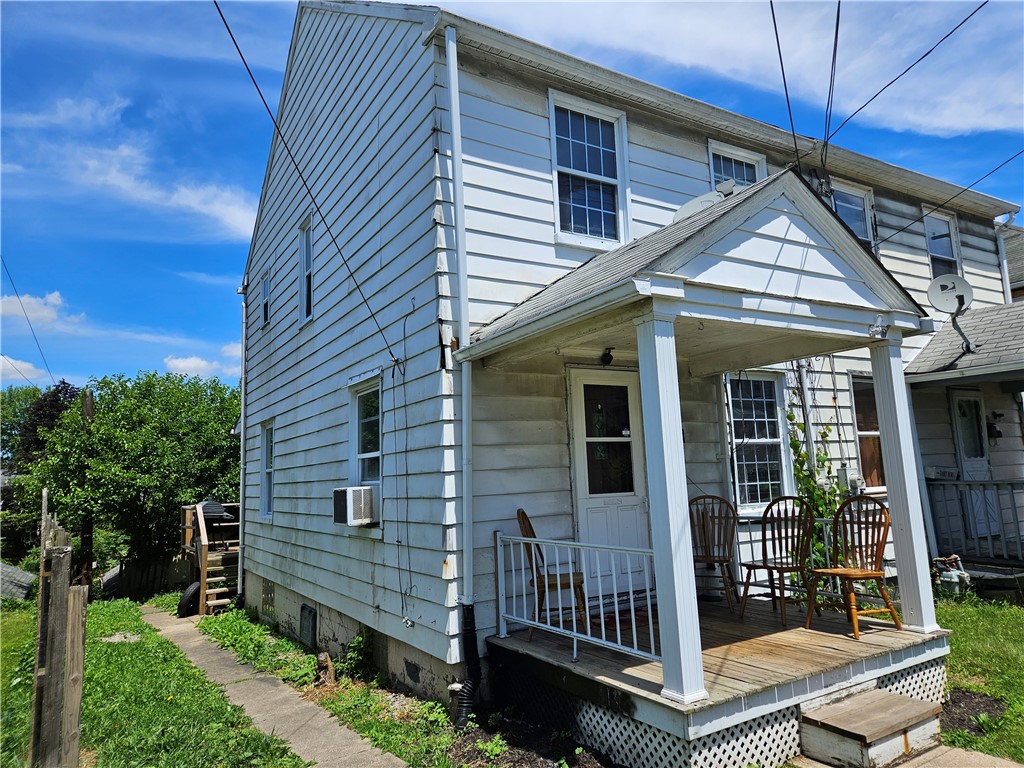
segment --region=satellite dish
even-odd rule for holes
[[[673,217],[673,223],[678,222],[691,216],[696,213],[712,206],[725,198],[726,195],[718,191],[712,191],[701,195],[689,201],[681,206],[677,211]]]
[[[973,291],[969,283],[959,275],[947,274],[935,278],[930,284],[927,290],[927,297],[932,306],[938,311],[954,315],[959,315],[970,306],[973,300]]]

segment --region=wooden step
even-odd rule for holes
[[[873,689],[802,714],[800,732],[802,753],[825,764],[847,768],[882,768],[938,745],[940,704],[923,701],[878,689]]]
[[[212,595],[224,594],[231,593],[235,591],[233,587],[228,587],[216,587],[207,589],[206,593],[208,597],[207,603],[209,604],[210,601],[209,598]]]
[[[215,583],[219,584],[227,581],[227,577],[223,576],[208,576],[207,580],[207,584],[211,584]]]
[[[228,605],[234,602],[233,598],[220,598],[222,599],[208,600],[206,602],[207,607],[212,608]]]

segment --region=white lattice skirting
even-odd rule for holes
[[[885,675],[879,678],[878,683],[879,688],[916,699],[938,703],[943,703],[945,695],[946,675],[945,659],[934,659],[896,672]]]

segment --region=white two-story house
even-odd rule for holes
[[[658,754],[675,754],[683,765],[779,764],[800,749],[794,726],[803,705],[848,686],[876,686],[933,699],[941,696],[946,638],[934,620],[928,559],[936,537],[928,512],[925,465],[958,471],[967,450],[951,429],[977,429],[991,411],[1005,413],[1000,441],[983,443],[994,476],[1020,462],[1019,406],[997,376],[973,382],[951,400],[942,376],[923,381],[921,409],[903,371],[945,317],[929,307],[924,291],[936,275],[956,272],[973,286],[975,309],[1005,302],[995,218],[1017,207],[947,183],[833,146],[822,170],[813,139],[799,137],[800,173],[789,132],[677,94],[433,7],[303,0],[300,4],[246,273],[242,574],[245,602],[297,635],[334,650],[362,628],[373,630],[377,660],[396,680],[434,696],[475,673],[475,655],[509,657],[486,638],[517,633],[511,593],[524,568],[495,546],[496,535],[519,536],[515,510],[525,508],[541,538],[646,552],[631,567],[658,611],[642,673],[607,657],[602,675],[566,654],[542,673],[591,723],[571,726],[625,764],[658,764]],[[854,478],[889,502],[905,632],[880,631],[875,645],[823,630],[796,636],[765,630],[794,653],[776,655],[771,679],[717,666],[691,555],[687,498],[710,493],[733,499],[744,520],[754,520],[773,497],[795,493],[787,416],[792,411],[848,484]],[[599,564],[586,572],[587,595],[625,592]],[[649,734],[659,753],[606,736],[615,729]],[[849,662],[798,644],[816,639],[849,650]],[[524,654],[560,638],[540,630]],[[726,735],[736,754],[727,761],[714,751]],[[758,635],[756,621],[734,623]],[[952,415],[971,402],[958,427]]]

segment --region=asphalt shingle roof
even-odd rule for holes
[[[933,337],[906,369],[905,374],[909,376],[940,372],[969,371],[983,374],[986,369],[1015,364],[1024,373],[1024,302],[987,307],[970,309],[957,321],[965,334],[978,349],[972,353],[966,353],[963,348],[964,343],[951,322],[947,322]]]

